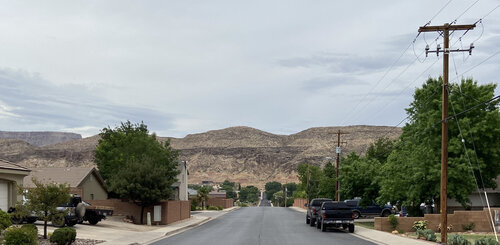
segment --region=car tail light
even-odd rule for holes
[[[352,218],[355,219],[355,215],[353,211],[352,214]]]
[[[314,207],[312,210],[313,214],[316,214],[316,209]]]
[[[323,219],[326,219],[326,213],[323,213],[322,216]]]

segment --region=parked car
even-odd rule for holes
[[[317,218],[316,227],[324,233],[328,227],[340,228],[347,229],[348,227],[350,233],[354,232],[354,216],[353,212],[349,206],[344,202],[324,202],[320,208]]]
[[[321,198],[315,198],[317,199],[312,199],[308,205],[306,202],[305,206],[307,207],[306,222],[306,224],[310,224],[310,226],[314,226],[317,217],[317,213],[323,202],[331,202],[332,200],[333,199]]]
[[[392,214],[396,213],[396,209],[392,206],[388,204],[382,206],[372,202],[372,204],[370,205],[364,206],[360,205],[361,199],[357,198],[355,199],[347,200],[343,201],[350,207],[353,212],[355,220],[362,216],[371,215],[378,215],[382,217],[386,217]]]

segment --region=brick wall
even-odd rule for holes
[[[161,206],[161,221],[158,223],[161,225],[166,225],[178,221],[185,219],[190,218],[190,205],[189,201],[163,201],[157,204]],[[114,208],[113,214],[127,216],[131,217],[135,224],[141,223],[140,222],[141,207],[131,202],[123,201],[119,199],[110,199],[106,200],[88,200],[88,202],[95,206],[106,206]],[[146,223],[147,216],[147,212],[151,213],[152,220],[154,216],[154,205],[145,208],[144,213],[144,223]]]
[[[307,199],[299,198],[295,198],[294,200],[293,207],[304,208],[302,209],[307,209],[307,207],[303,206],[307,203]]]
[[[221,198],[209,198],[207,202],[207,205],[212,206],[221,206],[225,209],[228,208],[233,207],[234,200],[231,198],[227,199]]]
[[[475,225],[474,231],[481,232],[492,232],[490,217],[487,209],[485,209],[481,211],[456,211],[452,214],[448,214],[448,227],[450,224],[453,226],[452,231],[457,232],[464,231],[462,226],[466,224],[474,223]],[[398,217],[399,224],[397,228],[405,232],[414,231],[412,228],[414,221],[427,220],[428,222],[427,228],[433,230],[437,232],[440,221],[440,214],[425,214],[424,217]],[[374,224],[376,230],[388,231],[388,232],[392,231],[392,228],[388,221],[388,217],[375,217]],[[494,210],[500,210],[500,208],[492,208],[492,215],[494,218]]]

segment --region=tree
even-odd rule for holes
[[[112,176],[125,166],[129,162],[135,162],[147,156],[159,163],[163,163],[164,167],[171,169],[176,169],[178,162],[178,151],[171,149],[169,141],[162,143],[158,142],[154,133],[150,135],[146,125],[143,123],[132,124],[129,120],[120,126],[112,129],[110,127],[101,129],[100,139],[95,151],[95,161],[102,177],[110,184]]]
[[[336,187],[336,172],[335,168],[331,162],[329,161],[325,166],[323,170],[323,174],[321,177],[319,184],[319,195],[320,197],[329,198],[333,200],[335,200]]]
[[[394,147],[394,141],[387,138],[380,138],[374,143],[370,144],[370,145],[367,150],[366,155],[367,156],[364,157],[378,160],[381,164],[385,164],[387,161],[387,159],[392,151]]]
[[[287,195],[288,197],[292,197],[294,192],[298,189],[298,185],[295,183],[288,183],[284,185],[286,187],[287,191]]]
[[[259,191],[259,190],[257,187],[249,185],[251,186],[242,187],[239,193],[240,198],[239,196],[241,202],[248,202],[253,203],[258,201],[259,195],[258,197]]]
[[[308,201],[312,200],[311,199],[319,197],[319,184],[322,177],[323,173],[320,167],[313,165],[309,165],[308,163],[298,164],[297,170],[298,174],[298,178],[300,182],[298,190],[305,191]]]
[[[156,138],[154,133],[150,135],[145,123],[135,124],[128,121],[113,129],[109,128],[102,129],[100,135],[101,137],[95,151],[95,161],[112,194],[118,195],[122,198],[130,199],[144,210],[145,206],[153,204],[159,200],[166,199],[171,195],[172,191],[171,185],[176,181],[176,177],[179,172],[177,169],[179,163],[178,158],[178,151],[172,149],[169,142],[160,143]],[[141,212],[141,224],[143,220],[143,212]]]
[[[230,180],[226,180],[222,183],[221,188],[222,190],[226,191],[226,198],[231,198],[235,199],[237,196],[236,192],[234,191],[235,183],[233,182],[228,181]]]
[[[376,158],[362,157],[353,152],[346,157],[342,159],[342,166],[339,178],[341,185],[341,195],[346,199],[352,199],[356,197],[361,197],[361,201],[360,205],[364,206],[369,205],[378,197],[380,188],[379,183],[379,176],[382,165]]]
[[[144,157],[133,162],[129,162],[114,175],[111,180],[111,184],[109,190],[117,194],[122,198],[126,198],[132,200],[137,205],[141,206],[141,215],[140,219],[142,225],[143,222],[143,216],[145,207],[152,205],[162,200],[168,199],[172,193],[172,189],[171,187],[175,180],[172,176],[172,171],[171,169],[159,166],[154,160],[148,157]]]
[[[448,197],[456,200],[466,207],[470,202],[467,196],[477,189],[474,179],[476,179],[480,188],[496,187],[494,180],[500,173],[500,128],[500,115],[498,107],[499,101],[495,100],[490,103],[475,107],[474,106],[493,98],[496,85],[492,84],[479,85],[471,79],[466,79],[461,81],[460,85],[454,84],[449,87],[450,114],[465,112],[449,120],[448,187]],[[422,203],[431,203],[440,199],[440,169],[441,129],[440,125],[441,117],[441,92],[442,80],[429,78],[422,87],[415,90],[413,103],[406,110],[410,121],[404,126],[400,137],[382,170],[380,195],[379,200],[384,202],[397,200],[402,201],[405,206],[411,206],[415,209]],[[463,143],[458,124],[464,137]],[[467,147],[467,153],[464,149],[463,144]]]
[[[206,205],[207,200],[208,202],[209,196],[210,191],[212,191],[212,187],[210,186],[203,186],[198,189],[197,197],[198,203],[201,203],[202,205],[202,209],[205,209]]]
[[[266,196],[269,197],[272,202],[274,202],[275,201],[274,194],[282,189],[282,184],[278,182],[274,181],[270,182],[268,182],[265,184],[265,188]]]
[[[44,184],[33,177],[32,181],[35,187],[30,189],[25,194],[27,201],[25,205],[27,209],[32,211],[36,213],[36,215],[44,221],[44,238],[47,239],[47,222],[52,219],[53,215],[58,215],[57,207],[61,204],[68,203],[70,198],[69,194],[70,190],[69,186],[65,184],[60,184],[52,183]],[[19,191],[22,193],[22,190]]]

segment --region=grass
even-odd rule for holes
[[[362,227],[370,229],[374,229],[374,222],[372,221],[368,221],[366,222],[355,222],[355,225],[358,225]]]

